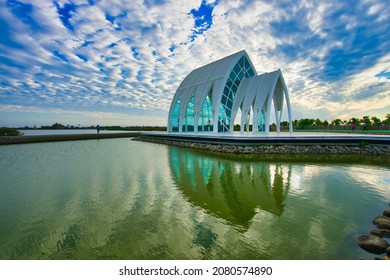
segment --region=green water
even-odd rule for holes
[[[162,145],[132,141],[128,139],[98,140],[0,146],[0,259],[362,259],[373,259],[373,255],[366,253],[355,244],[354,238],[372,228],[371,220],[385,209],[390,201],[390,167],[388,159],[379,160],[374,165],[371,158],[349,159],[341,158],[333,159],[316,157],[312,159],[276,158],[220,156]]]

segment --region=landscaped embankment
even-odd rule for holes
[[[359,145],[321,144],[315,144],[311,145],[307,144],[299,144],[295,145],[291,142],[287,144],[261,144],[257,145],[253,144],[247,145],[214,143],[201,142],[183,141],[162,139],[142,135],[133,139],[135,140],[163,144],[181,147],[217,152],[239,154],[335,154],[358,155],[381,156],[390,156],[390,145],[370,145],[366,143],[363,143]]]
[[[0,145],[22,144],[33,143],[53,142],[64,141],[88,140],[99,139],[115,138],[119,138],[134,137],[139,136],[140,132],[125,132],[123,133],[112,133],[90,134],[75,134],[53,135],[45,135],[23,136],[4,136],[0,137]]]

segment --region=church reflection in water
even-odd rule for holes
[[[179,189],[193,205],[201,207],[211,214],[223,219],[229,223],[248,228],[256,212],[262,211],[266,211],[280,217],[284,213],[285,202],[289,190],[291,174],[291,165],[287,163],[258,162],[250,161],[225,159],[225,158],[196,152],[189,150],[170,146],[169,151],[170,166],[173,177]]]

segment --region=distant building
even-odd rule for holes
[[[167,132],[232,132],[236,117],[241,113],[241,132],[249,130],[250,119],[252,126],[252,132],[269,132],[271,107],[273,102],[274,107],[277,131],[280,131],[280,123],[284,101],[286,101],[289,123],[289,132],[293,130],[292,125],[291,108],[287,89],[280,69],[270,73],[258,75],[250,59],[245,51],[241,51],[201,67],[194,70],[182,81],[173,98],[169,112],[167,128]]]
[[[52,125],[52,128],[55,129],[63,129],[65,126],[61,124],[57,123],[56,123]]]

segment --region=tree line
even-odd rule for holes
[[[297,120],[293,120],[293,126],[298,129],[317,128],[336,128],[334,127],[343,128],[348,128],[354,124],[357,128],[361,127],[365,123],[370,129],[390,129],[390,114],[387,114],[383,120],[375,116],[369,117],[371,116],[364,116],[361,118],[357,118],[355,117],[348,120],[342,120],[338,118],[331,121],[317,119],[309,118],[304,118]],[[289,125],[288,121],[281,122],[281,126],[287,126]]]

